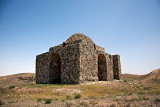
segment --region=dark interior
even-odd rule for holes
[[[49,75],[49,82],[53,84],[57,83],[61,83],[61,62],[60,55],[55,53],[54,53],[50,59],[50,65],[49,70],[50,68],[49,72],[50,70]]]
[[[104,76],[105,76],[104,73],[105,75],[107,71],[106,66],[106,58],[103,54],[99,54],[98,57],[98,77],[99,81],[105,81],[106,80]]]

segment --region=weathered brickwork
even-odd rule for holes
[[[36,83],[49,83],[47,84],[62,83],[71,84],[78,83],[82,83],[86,81],[109,81],[115,79],[121,79],[121,71],[120,56],[118,55],[111,55],[105,52],[104,48],[101,47],[92,42],[92,40],[83,34],[78,33],[71,36],[71,37],[61,44],[57,46],[49,48],[49,52],[47,52],[36,56]]]

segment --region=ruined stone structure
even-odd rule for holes
[[[104,48],[101,47],[96,45],[92,40],[83,34],[78,33],[71,36],[71,37],[61,44],[57,46],[53,47],[50,48],[48,52],[41,54],[36,56],[36,83],[39,84],[46,84],[63,83],[67,84],[82,83],[86,81],[109,81],[115,79],[119,80],[120,78],[121,80],[121,71],[120,56],[118,55],[111,55],[105,52]]]

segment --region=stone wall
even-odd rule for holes
[[[48,83],[52,84],[57,83],[67,83],[71,84],[76,83],[81,83],[87,81],[99,81],[97,80],[103,81],[107,81],[115,79],[121,79],[121,73],[120,56],[118,55],[113,55],[113,56],[105,52],[104,48],[101,47],[96,45],[91,39],[86,36],[82,34],[78,33],[71,36],[71,37],[61,44],[57,46],[53,47],[52,47],[48,50],[50,51],[43,54],[37,55],[36,60],[36,83]]]
[[[121,78],[121,70],[120,57],[119,55],[113,55],[113,71],[114,77],[113,75],[114,79],[120,80]]]
[[[98,73],[97,58],[95,46],[92,42],[88,41],[85,41],[85,40],[81,42],[80,45],[80,82],[89,81],[97,81],[98,79],[97,75]]]
[[[79,42],[81,41],[75,41],[74,43],[70,44],[66,45],[68,44],[65,45],[61,52],[62,66],[62,76],[61,74],[62,83],[71,83],[69,84],[79,83],[80,63],[80,56],[79,51],[80,53],[79,46]]]
[[[107,61],[105,54],[99,54],[98,57],[98,80],[101,81],[107,81],[108,76],[107,72],[108,74],[107,67],[108,66],[106,61]]]
[[[106,56],[107,70],[107,81],[109,81],[113,80],[113,59],[112,55],[111,55],[107,53],[104,55]]]
[[[59,54],[57,53],[53,53],[51,57],[50,57],[49,72],[49,83],[53,83],[51,84],[57,83],[61,83],[61,59]]]
[[[50,84],[57,83],[61,83],[61,78],[62,66],[61,61],[62,63],[62,54],[61,56],[62,45],[57,45],[59,46],[51,47],[49,50],[49,72],[48,70],[49,74],[48,76],[49,78],[49,82]]]
[[[50,54],[50,56],[52,56],[56,53],[58,53],[60,57],[61,67],[60,71],[61,73],[58,74],[62,74],[61,75],[61,83],[79,83],[79,72],[80,66],[79,68],[80,63],[79,56],[80,58],[79,51],[79,44],[80,40],[75,40],[77,41],[72,41],[72,43],[68,42],[64,42],[60,45],[55,47],[50,48],[49,52]],[[50,79],[52,78],[52,81],[55,81],[56,80],[55,76],[52,75],[49,75]],[[56,75],[59,73],[57,73],[55,74],[55,71],[54,74],[54,75]],[[52,74],[51,72],[50,74]]]
[[[49,83],[49,76],[48,78],[49,72],[48,73],[49,69],[49,53],[47,52],[39,55],[37,55],[36,60],[36,83],[38,84]]]

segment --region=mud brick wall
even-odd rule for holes
[[[114,77],[113,75],[114,79],[120,80],[121,78],[121,68],[120,59],[120,55],[113,55],[113,69]]]

